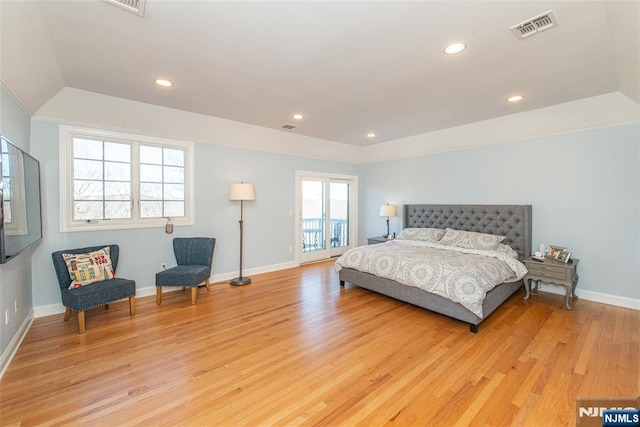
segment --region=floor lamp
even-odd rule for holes
[[[231,184],[229,200],[233,201],[240,201],[241,205],[241,212],[239,224],[240,228],[240,260],[239,277],[235,278],[230,281],[230,285],[245,285],[251,283],[251,279],[248,277],[242,277],[242,270],[243,248],[243,205],[244,201],[255,200],[254,188],[252,184],[245,183],[241,182],[242,183]]]

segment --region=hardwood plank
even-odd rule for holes
[[[0,424],[5,425],[328,425],[575,425],[575,406],[577,397],[636,397],[640,389],[640,315],[638,311],[578,300],[570,312],[563,308],[563,296],[539,292],[524,302],[519,291],[480,325],[479,334],[470,334],[466,324],[353,286],[340,287],[331,261],[254,276],[251,286],[236,287],[223,283],[212,284],[209,292],[201,292],[196,305],[191,305],[188,291],[166,293],[160,306],[153,296],[136,299],[135,317],[130,317],[128,300],[86,311],[87,331],[79,335],[76,322],[63,322],[64,314],[36,319],[0,383]]]

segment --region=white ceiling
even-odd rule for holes
[[[365,146],[617,91],[640,103],[640,3],[636,1],[321,1],[225,1],[147,0],[144,18],[97,0],[54,1],[0,0],[1,79],[32,115],[65,86],[276,129],[287,123],[298,126],[289,132],[360,146]],[[551,9],[561,25],[522,41],[516,40],[509,27]],[[468,50],[452,57],[441,54],[445,43],[458,40],[468,43]],[[176,82],[172,89],[161,89],[152,83],[159,76]],[[517,93],[526,95],[523,103],[507,105],[505,97]],[[299,123],[290,118],[297,111],[306,117]],[[366,139],[366,132],[376,132],[376,139]]]

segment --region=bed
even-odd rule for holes
[[[532,209],[531,205],[442,205],[411,204],[403,206],[403,228],[431,228],[460,230],[506,236],[502,242],[517,252],[518,259],[522,260],[531,255],[531,227]],[[398,282],[351,268],[344,267],[339,270],[340,285],[344,286],[345,282],[442,314],[469,324],[471,332],[477,333],[478,325],[524,284],[521,280],[499,284],[487,292],[481,304],[481,317],[458,303],[416,287],[404,285]]]

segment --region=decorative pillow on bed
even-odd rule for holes
[[[399,239],[424,241],[436,243],[445,235],[445,230],[441,229],[433,228],[404,228],[399,234],[397,238]]]
[[[500,242],[504,240],[505,236],[458,230],[447,228],[445,234],[438,243],[445,245],[458,247],[468,249],[495,250]]]
[[[499,243],[496,248],[495,250],[499,252],[501,252],[513,258],[518,259],[519,255],[518,254],[514,249],[509,246],[505,244]]]
[[[83,254],[61,254],[65,262],[72,282],[69,286],[69,290],[86,285],[109,279],[113,279],[115,276],[110,256],[110,249],[108,246],[96,251]]]

